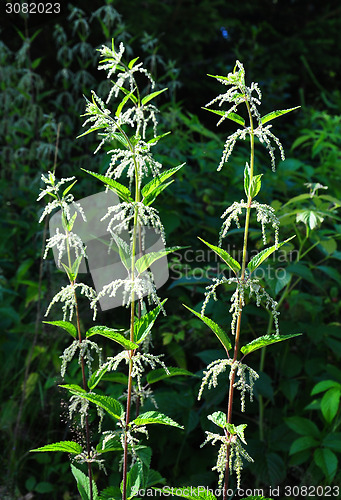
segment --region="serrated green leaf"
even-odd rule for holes
[[[76,179],[71,185],[70,185],[63,191],[62,198],[64,198],[69,191],[70,191],[77,181]],[[76,213],[77,215],[77,212]]]
[[[243,126],[245,125],[245,120],[239,115],[235,113],[227,113],[226,111],[209,109],[210,108],[202,108],[204,109],[220,116],[222,116]]]
[[[330,424],[338,412],[340,404],[341,390],[335,387],[330,389],[326,392],[322,398],[321,403],[321,410],[324,417],[327,422]]]
[[[122,199],[127,202],[133,202],[133,199],[131,195],[130,191],[127,187],[108,177],[89,171],[85,169],[81,169],[84,171],[95,177],[99,180],[105,184],[111,189]]]
[[[226,351],[230,350],[232,346],[227,334],[226,333],[221,327],[212,320],[209,318],[205,316],[203,316],[199,313],[193,310],[187,306],[183,304],[183,305],[209,327],[218,338],[221,343],[225,349]]]
[[[39,448],[30,450],[30,452],[65,452],[74,454],[78,454],[82,453],[83,449],[81,445],[78,443],[71,441],[61,441],[59,442],[53,443]]]
[[[102,129],[106,127],[106,125],[99,125],[101,126],[93,127],[89,129],[85,132],[84,133],[79,135],[78,137],[77,135],[77,139],[89,134],[90,133],[91,133],[97,130]]]
[[[298,336],[303,335],[300,333],[295,333],[297,334],[281,335],[275,334],[271,334],[259,337],[260,338],[255,339],[240,349],[243,354],[246,355],[257,350],[269,345],[283,341]]]
[[[248,164],[246,164],[244,170],[244,190],[247,197],[249,196],[250,184],[250,169]]]
[[[310,420],[306,418],[294,416],[295,417],[289,417],[284,420],[290,429],[299,434],[304,436],[309,435],[316,438],[319,438],[321,434],[320,430],[317,427],[315,423]]]
[[[182,426],[169,417],[157,411],[149,411],[139,415],[139,416],[130,423],[138,426],[142,425],[157,424],[161,424],[176,427],[183,429],[183,426]]]
[[[111,486],[106,488],[99,494],[98,500],[122,500],[122,493],[120,488],[118,487]]]
[[[127,89],[123,87],[119,87],[119,88],[124,94],[128,96],[131,101],[135,104],[139,103],[137,97],[133,94]],[[116,82],[112,82],[113,84]]]
[[[165,88],[159,91],[154,92],[144,97],[141,102],[142,106],[143,106],[148,103],[148,102],[154,98],[169,89],[167,88]]]
[[[124,97],[118,106],[116,110],[115,115],[117,117],[119,117],[123,108],[125,104],[128,100],[133,94],[135,90],[135,87],[133,90],[124,96]]]
[[[48,324],[59,327],[63,329],[69,333],[73,338],[77,338],[77,330],[75,326],[71,323],[67,321],[43,321],[43,323]]]
[[[91,376],[88,381],[88,387],[91,392],[95,387],[96,387],[107,371],[108,367],[106,366],[104,366],[95,371]]]
[[[274,111],[269,113],[261,118],[261,122],[263,125],[268,122],[276,118],[294,110],[300,108],[300,106],[298,106],[296,107],[283,110]]]
[[[72,282],[73,281],[77,278],[77,277],[79,269],[83,256],[84,255],[79,255],[73,263],[71,269],[71,274],[73,278]]]
[[[100,441],[96,447],[96,451],[99,453],[103,453],[115,451],[122,451],[123,449],[122,444],[120,439],[118,435],[108,438],[108,436],[103,435]]]
[[[212,421],[213,423],[222,428],[226,428],[227,424],[227,420],[226,415],[225,413],[221,411],[217,411],[212,414],[207,416],[208,420]]]
[[[72,473],[76,480],[78,489],[81,496],[82,500],[90,500],[90,481],[88,476],[86,475],[72,464],[71,466]],[[93,500],[99,500],[97,486],[93,479],[92,484]]]
[[[128,143],[126,138],[122,133],[114,132],[116,133],[111,133],[111,138],[113,138],[115,139],[128,149],[129,149],[129,143]]]
[[[324,474],[328,483],[332,482],[336,474],[338,467],[338,460],[335,454],[328,448],[318,448],[314,453],[314,460],[317,466],[320,467]]]
[[[149,469],[147,472],[147,476],[145,480],[145,488],[149,488],[157,484],[164,484],[166,480],[161,475],[161,474],[153,469]]]
[[[252,198],[256,197],[259,192],[261,188],[261,178],[263,174],[261,174],[253,176],[250,189],[250,197]]]
[[[145,198],[142,201],[145,206],[148,206],[152,204],[160,193],[162,192],[170,185],[174,182],[174,180],[170,180],[170,181],[164,183],[155,188],[153,192]]]
[[[186,247],[175,246],[177,247],[172,247],[166,248],[163,250],[156,252],[150,252],[144,255],[138,259],[135,263],[136,269],[138,270],[139,274],[141,274],[151,266],[154,262],[170,253],[172,253],[184,248]]]
[[[119,253],[120,258],[122,263],[128,272],[130,271],[131,267],[131,252],[130,247],[121,237],[116,234],[113,233],[112,236],[111,245],[111,249],[112,249]]]
[[[204,240],[199,237],[199,239],[215,252],[230,268],[236,275],[241,268],[240,264],[227,253],[229,252],[227,252],[221,248],[210,244]]]
[[[175,376],[195,376],[194,374],[187,370],[182,368],[174,367],[167,367],[169,373],[166,372],[164,368],[161,368],[150,371],[147,375],[147,380],[148,384],[152,384],[164,379]]]
[[[290,448],[289,455],[294,455],[292,454],[298,453],[311,448],[314,448],[319,445],[319,441],[318,441],[314,438],[311,436],[304,436],[295,440],[292,444]]]
[[[120,420],[124,413],[124,409],[121,403],[113,398],[112,397],[96,394],[87,393],[85,390],[80,391],[74,389],[72,385],[60,385],[60,387],[68,389],[71,393],[83,398],[89,401],[102,408],[110,415],[116,419]]]
[[[138,345],[143,341],[150,332],[154,324],[157,317],[161,310],[161,306],[166,302],[167,299],[164,299],[161,304],[162,305],[157,307],[150,311],[139,319],[135,319],[134,324],[134,340]]]
[[[86,339],[94,335],[100,335],[104,337],[108,338],[118,343],[126,349],[130,350],[137,349],[138,345],[126,338],[119,332],[124,330],[118,330],[114,329],[104,326],[94,326],[89,329],[86,333]]]
[[[60,387],[65,388],[69,390],[71,391],[69,392],[86,393],[85,389],[76,384],[63,384],[65,385],[60,385]]]
[[[182,164],[167,170],[158,176],[154,178],[143,187],[141,191],[143,198],[143,203],[146,205],[152,204],[159,192],[156,193],[157,188],[169,178],[173,175],[185,165],[185,163]]]
[[[251,273],[260,265],[273,253],[286,243],[288,242],[296,236],[292,236],[286,240],[278,243],[277,248],[276,249],[276,245],[274,245],[270,247],[263,250],[253,257],[250,262],[249,262],[247,267]]]
[[[133,69],[132,68],[135,63],[139,58],[140,57],[137,57],[133,59],[129,62],[128,67],[129,69]]]
[[[130,499],[138,495],[140,487],[143,482],[143,467],[141,461],[137,460],[127,475],[126,489],[127,495],[127,499]],[[123,483],[120,488],[123,490]]]
[[[147,141],[148,144],[152,144],[159,141],[162,138],[172,133],[170,132],[172,131],[169,131],[163,134],[161,134]]]

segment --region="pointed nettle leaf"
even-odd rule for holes
[[[204,240],[199,237],[199,239],[215,252],[230,268],[233,272],[237,275],[241,267],[239,263],[229,255],[226,251],[219,247],[210,244]]]
[[[232,346],[227,334],[226,333],[221,327],[212,320],[209,318],[193,310],[184,304],[183,305],[209,327],[218,338],[221,343],[227,352],[228,351],[230,350]]]
[[[263,174],[261,174],[253,176],[251,183],[250,190],[250,197],[253,198],[258,194],[261,188],[261,178]]]
[[[86,333],[86,339],[94,335],[100,335],[104,337],[108,338],[116,342],[126,349],[131,350],[138,348],[138,346],[136,343],[132,342],[121,334],[120,332],[124,331],[123,329],[119,329],[119,330],[111,328],[104,326],[94,326],[89,329]]]
[[[116,115],[117,119],[120,115],[124,106],[128,100],[128,99],[132,97],[134,92],[135,92],[136,88],[133,89],[133,90],[124,96],[124,97],[118,106],[115,113],[115,117]]]
[[[119,253],[120,258],[122,263],[128,272],[131,268],[131,251],[129,245],[121,238],[116,234],[113,234],[110,248]]]
[[[172,247],[166,248],[163,250],[156,252],[151,252],[144,255],[137,260],[135,264],[137,270],[138,270],[139,274],[141,274],[145,271],[156,261],[165,256],[169,254],[188,247],[184,247],[176,246],[177,247]]]
[[[143,464],[138,459],[127,474],[126,483],[126,491],[127,499],[129,500],[137,496],[141,487],[143,484]],[[120,487],[123,493],[123,480]]]
[[[137,57],[133,59],[129,62],[128,67],[129,69],[133,69],[132,68],[137,60],[140,58],[138,57]]]
[[[115,139],[119,142],[127,149],[129,149],[129,144],[124,134],[117,132],[113,132],[115,133],[110,133],[110,137],[113,139]],[[108,153],[112,152],[113,151],[109,151]]]
[[[280,342],[295,337],[302,335],[302,333],[298,333],[294,334],[283,335],[273,334],[269,334],[255,339],[240,349],[243,354],[246,355],[252,352],[272,344]]]
[[[89,477],[71,463],[71,470],[73,475],[76,480],[78,490],[82,500],[91,500],[90,489],[90,481]],[[100,500],[98,493],[97,485],[93,479],[92,482],[92,500]]]
[[[176,367],[166,367],[169,373],[168,374],[164,368],[161,368],[150,371],[147,375],[147,380],[148,384],[152,384],[164,379],[175,376],[197,376],[188,370]]]
[[[129,96],[129,98],[135,103],[133,104],[137,104],[138,100],[136,96],[133,94],[127,89],[123,87],[119,87],[119,88],[125,95]],[[114,84],[112,85],[115,85],[115,83],[114,81],[110,81]]]
[[[95,177],[101,181],[105,184],[112,190],[122,199],[127,202],[133,202],[133,198],[132,198],[130,190],[125,186],[110,178],[103,175],[92,172],[85,169],[81,169],[84,171]]]
[[[251,273],[265,261],[269,256],[286,243],[295,238],[295,235],[286,240],[278,243],[277,247],[274,245],[268,248],[263,250],[253,257],[249,263],[247,267],[247,268],[250,272]]]
[[[93,127],[89,129],[85,132],[84,133],[77,136],[76,138],[78,139],[93,132],[107,127],[107,125],[105,124],[99,126]],[[80,116],[85,116],[89,114],[89,113],[84,114],[86,115],[82,115]]]
[[[221,411],[217,411],[212,414],[207,416],[208,419],[218,426],[222,428],[226,428],[227,426],[227,420],[226,415],[225,413]]]
[[[160,311],[167,299],[164,299],[161,304],[141,317],[140,319],[135,318],[134,325],[134,340],[138,345],[145,339],[150,332]]]
[[[100,368],[93,373],[89,379],[87,384],[90,391],[91,391],[96,387],[103,377],[104,375],[107,371],[108,367],[106,366]]]
[[[236,425],[227,423],[226,426],[227,431],[232,435],[236,435],[240,438],[243,443],[247,444],[245,440],[244,433],[245,430],[247,426],[247,424],[241,424],[237,426]]]
[[[159,91],[154,92],[144,97],[141,102],[142,106],[146,104],[151,100],[154,98],[169,89],[167,88],[165,88]]]
[[[152,193],[151,193],[142,200],[142,201],[145,206],[149,206],[154,202],[158,195],[166,189],[170,185],[174,182],[174,180],[170,180],[172,181],[165,182],[154,189]]]
[[[203,107],[202,109],[204,109],[218,115],[226,118],[243,126],[245,126],[245,121],[241,116],[236,113],[230,112],[232,113],[227,113],[226,111],[220,110],[216,110],[208,108]]]
[[[171,182],[165,183],[166,180],[177,172],[181,168],[186,164],[184,163],[176,167],[169,169],[153,179],[143,187],[141,192],[143,197],[143,203],[147,206],[154,202],[156,198]]]
[[[76,281],[75,280],[77,277],[80,265],[83,258],[83,255],[79,255],[75,260],[72,265],[71,268],[71,273],[73,278],[72,281]]]
[[[71,394],[76,395],[93,403],[98,406],[102,408],[110,415],[119,421],[123,417],[124,413],[124,408],[120,402],[111,397],[97,394],[92,394],[82,390],[78,385],[78,389],[75,389],[76,385],[60,385],[60,387],[65,388],[71,392]]]
[[[165,133],[157,136],[155,137],[154,137],[148,141],[147,140],[147,144],[152,144],[157,142],[162,138],[172,133],[170,132],[172,131],[169,131]]]
[[[104,435],[101,439],[99,443],[96,447],[96,451],[99,453],[109,452],[114,451],[122,451],[122,445],[120,439],[120,437],[114,435],[108,439]]]
[[[133,424],[137,426],[152,424],[161,424],[176,427],[183,429],[183,427],[172,419],[164,414],[156,411],[148,411],[140,415],[131,422],[130,425]]]
[[[43,323],[48,324],[59,327],[63,329],[69,333],[73,338],[77,338],[77,330],[75,326],[71,323],[67,321],[43,321]]]
[[[247,197],[249,196],[250,184],[250,168],[247,162],[244,169],[244,190]]]
[[[301,107],[299,106],[296,107],[282,110],[280,110],[274,111],[269,113],[261,118],[261,122],[263,125],[268,122],[274,119],[287,113],[297,109]]]
[[[72,187],[76,184],[77,180],[76,180],[64,190],[62,196],[64,198],[68,192],[72,189]],[[77,215],[77,212],[76,213]]]
[[[82,453],[83,449],[81,445],[78,443],[71,441],[61,441],[59,442],[53,443],[39,448],[30,450],[30,452],[65,452],[74,454],[78,454]]]

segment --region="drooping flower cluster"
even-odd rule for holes
[[[210,442],[213,445],[220,441],[220,447],[218,452],[216,465],[212,469],[212,471],[217,471],[219,475],[218,482],[218,486],[222,488],[226,466],[226,461],[228,446],[229,448],[229,466],[230,472],[235,471],[237,479],[237,488],[240,488],[241,482],[241,474],[243,467],[242,457],[246,459],[249,462],[253,462],[252,458],[243,447],[242,442],[247,445],[246,441],[236,434],[232,435],[227,433],[229,435],[222,435],[208,431],[206,431],[206,438],[204,442],[201,446],[202,447]]]
[[[217,387],[218,383],[217,379],[220,374],[226,371],[227,368],[230,367],[229,377],[231,380],[232,374],[236,372],[237,381],[232,385],[237,389],[241,391],[241,411],[245,412],[245,396],[246,392],[249,392],[251,403],[253,400],[253,392],[254,382],[260,377],[253,369],[239,361],[234,361],[231,359],[217,359],[210,363],[204,373],[204,374],[198,395],[198,400],[200,400],[205,386],[207,385],[209,389]],[[246,373],[248,373],[248,381],[247,378]]]
[[[133,364],[131,376],[137,380],[137,386],[140,392],[144,392],[141,384],[141,379],[145,369],[144,365],[149,365],[152,369],[156,368],[157,364],[163,367],[169,376],[169,371],[166,366],[164,362],[160,358],[164,355],[155,355],[148,353],[137,352],[132,356],[130,356],[130,351],[124,350],[118,354],[114,357],[109,357],[106,361],[102,366],[107,368],[108,371],[115,371],[120,363],[124,360],[128,364],[131,359]]]
[[[257,222],[261,223],[263,243],[266,244],[266,239],[265,226],[270,223],[275,232],[275,245],[278,246],[279,230],[280,222],[275,214],[275,210],[270,206],[266,204],[262,204],[256,201],[252,201],[250,208],[256,210],[256,214]],[[226,237],[228,231],[233,220],[235,222],[237,227],[240,228],[239,215],[241,215],[243,210],[247,210],[248,205],[243,199],[239,202],[235,202],[229,207],[225,211],[220,218],[226,218],[222,225],[219,237],[219,247],[222,243],[222,239]]]

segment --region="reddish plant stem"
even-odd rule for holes
[[[85,418],[86,441],[88,458],[90,458],[91,447],[90,446],[90,433],[88,415],[87,411]],[[79,315],[78,304],[76,295],[76,291],[74,290],[75,301],[77,324],[78,336],[79,344],[81,344],[82,340]],[[90,500],[93,500],[92,476],[91,463],[87,461],[88,474],[89,480],[89,484]],[[83,387],[86,392],[88,389],[85,374],[85,365],[84,358],[85,357],[81,356],[81,366]],[[71,282],[72,286],[74,286],[74,282]]]

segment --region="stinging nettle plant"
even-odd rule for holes
[[[151,76],[136,58],[125,64],[122,59],[125,48],[121,42],[117,51],[112,42],[112,47],[102,46],[99,69],[107,71],[107,78],[115,78],[106,103],[92,90],[92,101],[86,99],[86,119],[83,126],[91,126],[83,135],[100,131],[101,141],[95,153],[105,144],[116,145],[108,153],[111,157],[110,164],[105,175],[87,171],[118,197],[119,202],[109,207],[101,221],[106,221],[110,239],[105,242],[109,251],[117,254],[126,274],[125,278],[112,276],[99,293],[89,286],[78,281],[80,265],[88,254],[82,240],[74,231],[76,219],[87,220],[81,203],[75,203],[71,191],[75,183],[74,177],[63,179],[58,182],[53,171],[41,177],[46,186],[40,193],[38,200],[48,196],[52,198],[43,211],[40,221],[58,208],[64,233],[58,230],[47,241],[45,257],[50,249],[58,249],[58,267],[63,267],[70,283],[54,296],[45,314],[58,302],[62,303],[63,320],[45,322],[66,330],[74,339],[62,355],[61,376],[67,375],[68,364],[78,355],[82,384],[64,384],[60,386],[68,391],[70,397],[68,411],[70,420],[79,414],[79,425],[84,435],[84,445],[74,441],[62,441],[31,450],[36,452],[61,451],[71,454],[73,462],[87,465],[87,476],[75,464],[71,466],[82,500],[91,500],[102,498],[131,498],[137,495],[139,488],[149,487],[161,481],[161,475],[150,468],[151,449],[140,443],[141,434],[148,437],[147,425],[158,424],[181,428],[179,424],[159,411],[140,412],[145,400],[149,399],[154,402],[151,384],[172,375],[190,375],[188,371],[166,366],[159,355],[151,354],[151,330],[160,312],[165,314],[164,303],[158,297],[153,273],[148,270],[155,262],[181,247],[163,248],[158,251],[148,251],[145,245],[146,229],[151,228],[165,244],[165,232],[156,209],[151,206],[159,194],[173,182],[171,178],[183,165],[162,171],[162,165],[154,159],[152,149],[165,134],[157,135],[157,109],[151,101],[167,89],[146,94],[141,92],[140,79],[146,78],[150,89],[156,86]],[[91,327],[82,333],[78,303],[82,296],[88,299],[95,320],[98,304],[102,298],[115,298],[122,291],[122,304],[130,309],[130,325],[126,331],[101,325]],[[122,452],[122,481],[120,486],[106,488],[100,495],[93,477],[93,463],[104,469],[105,454],[110,451]],[[122,362],[127,368],[125,406],[118,400],[94,389],[105,380],[109,372],[115,371]],[[112,340],[121,350],[103,361],[101,348],[90,339],[96,335]],[[90,428],[90,403],[94,404],[99,418],[99,437],[97,445],[92,444],[94,430]],[[101,432],[101,423],[107,413],[115,423],[113,430]],[[120,96],[114,114],[106,107],[112,99]],[[122,183],[115,180],[125,176],[128,182]],[[144,375],[148,366],[154,371]],[[64,183],[67,188],[59,192]]]
[[[222,216],[224,220],[219,237],[219,247],[200,239],[219,256],[228,267],[231,277],[214,278],[212,284],[207,287],[202,308],[200,313],[186,307],[210,328],[220,341],[226,353],[226,358],[215,360],[208,365],[204,373],[198,397],[200,399],[205,388],[217,387],[218,377],[223,372],[229,371],[229,387],[226,413],[218,410],[207,418],[220,428],[220,433],[206,431],[206,439],[202,446],[209,442],[220,445],[216,464],[213,468],[219,474],[219,486],[223,488],[223,498],[226,500],[230,473],[235,472],[238,489],[240,486],[243,461],[254,461],[243,446],[247,444],[244,434],[247,424],[234,425],[233,420],[233,406],[235,389],[240,390],[241,412],[245,412],[245,400],[247,392],[252,402],[254,382],[260,377],[256,371],[245,363],[245,358],[251,353],[266,346],[292,338],[301,334],[280,335],[278,317],[277,302],[268,294],[255,274],[256,269],[271,255],[295,236],[279,242],[279,221],[273,208],[266,204],[262,204],[255,200],[261,188],[261,178],[263,174],[255,174],[255,138],[265,145],[269,153],[272,168],[275,172],[275,148],[279,149],[282,160],[284,160],[284,151],[279,139],[272,133],[270,121],[297,108],[274,111],[262,117],[257,109],[261,102],[261,92],[257,83],[252,83],[249,88],[245,83],[245,73],[243,65],[237,61],[233,71],[226,76],[208,75],[229,88],[226,92],[219,95],[208,103],[204,109],[221,116],[218,125],[228,118],[242,127],[227,138],[218,170],[228,161],[237,140],[250,138],[250,160],[246,163],[244,171],[244,188],[246,199],[234,203],[226,209]],[[274,325],[274,332],[266,335],[262,335],[248,343],[243,343],[241,332],[241,319],[247,296],[255,301],[257,307],[264,305],[272,314]],[[230,333],[226,332],[210,318],[205,316],[205,309],[210,299],[217,300],[216,292],[217,286],[226,284],[234,287],[229,311],[232,315]],[[267,243],[266,227],[270,226],[274,232],[274,244],[259,252],[248,262],[248,246],[249,230],[252,214],[255,214],[256,222],[260,224],[263,244]],[[223,247],[223,242],[233,221],[240,229],[240,217],[245,215],[242,260],[238,263]],[[240,105],[246,106],[248,124],[236,111]],[[227,111],[211,109],[211,105],[217,103],[221,106],[225,103],[232,104]]]

